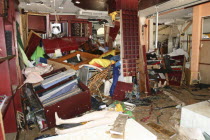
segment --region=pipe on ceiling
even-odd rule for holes
[[[160,15],[161,13],[168,12],[168,11],[171,11],[171,10],[178,9],[183,7],[186,7],[192,4],[203,1],[203,0],[198,0],[193,2],[187,3],[187,4],[184,4],[179,6],[171,8],[159,12]],[[147,16],[148,19],[148,18],[153,16],[156,15],[156,13],[152,14],[151,15]],[[156,8],[157,6],[160,6],[162,5],[165,4],[165,3],[159,5],[156,5]],[[168,2],[171,2],[171,1],[168,1]],[[167,3],[167,2],[166,3]]]
[[[157,50],[158,46],[158,24],[159,16],[159,12],[157,10],[157,6],[156,9],[156,29],[155,42],[155,47]]]

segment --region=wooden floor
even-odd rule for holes
[[[181,115],[181,108],[175,108],[175,107],[158,110],[154,110],[154,108],[159,107],[163,107],[177,105],[176,101],[172,100],[169,96],[162,94],[157,95],[159,96],[154,96],[152,100],[152,105],[153,111],[152,109],[151,117],[149,114],[151,110],[151,106],[141,106],[137,107],[134,111],[135,117],[136,115],[136,120],[146,128],[156,135],[158,138],[158,140],[169,140],[167,139],[174,140],[183,140],[187,139],[182,136],[178,134]],[[205,89],[196,91],[193,91],[192,94],[190,93],[186,90],[182,88],[172,88],[172,90],[168,89],[166,90],[169,92],[175,97],[181,101],[188,105],[203,101],[208,100],[210,99],[210,91],[209,89]],[[148,126],[146,125],[151,122],[152,122],[161,126],[167,130],[168,130],[177,134],[174,137],[170,138],[165,135],[158,133]],[[143,123],[142,118],[146,118],[148,117],[150,118],[146,121],[144,122]],[[207,96],[195,96],[197,95],[209,95]]]
[[[34,140],[36,138],[45,134],[54,135],[55,133],[54,129],[52,129],[42,132],[39,131],[38,127],[31,130],[18,132],[20,133],[19,134],[17,140]]]
[[[149,98],[152,102],[152,104],[148,106],[137,106],[133,112],[137,122],[141,124],[153,133],[158,136],[158,140],[169,140],[167,139],[176,140],[183,140],[182,136],[178,135],[178,128],[180,121],[181,110],[182,109],[173,107],[164,109],[154,109],[154,108],[170,106],[177,105],[177,102],[168,97],[169,96],[162,93],[155,96],[153,96]],[[175,97],[186,104],[187,105],[206,100],[210,99],[210,90],[207,89],[195,91],[193,92],[194,96],[186,90],[182,88],[173,88],[173,90],[167,88],[167,92],[169,92]],[[20,132],[19,135],[18,140],[35,140],[33,139],[44,134],[49,134],[53,135],[55,134],[54,129],[49,130],[42,133],[36,128],[32,130],[27,131],[29,132],[24,131]],[[153,123],[157,124],[166,129],[172,132],[176,133],[176,134],[173,138],[169,138],[169,137],[163,134],[159,133],[155,131],[147,125],[149,123]],[[209,95],[207,96],[195,96],[197,95]]]
[[[7,140],[16,140],[17,135],[16,131],[15,133],[8,133],[5,135],[6,139]]]

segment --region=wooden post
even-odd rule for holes
[[[193,26],[192,33],[192,49],[191,66],[191,83],[193,80],[197,80],[198,76],[199,68],[199,56],[200,52],[199,50],[200,46],[201,32],[201,19],[200,14],[201,10],[200,8],[202,7],[198,6],[195,6],[193,9],[193,21],[192,28]]]
[[[146,53],[149,49],[149,20],[147,19],[145,20],[144,33],[144,41],[145,43]]]
[[[138,40],[140,40],[139,53],[139,60],[137,60],[137,71],[139,72],[138,76],[139,80],[140,92],[146,93],[146,97],[148,95],[147,93],[151,94],[150,93],[150,89],[149,80],[147,69],[146,50],[146,43],[148,47],[148,27],[142,27],[142,24],[139,17],[139,35],[140,39]],[[149,22],[147,18],[145,23],[149,24]],[[145,29],[143,34],[142,32],[142,28],[144,28]],[[144,34],[144,37],[143,35]]]
[[[202,33],[202,18],[206,16],[210,16],[210,12],[209,8],[210,6],[210,2],[203,4],[193,7],[193,13],[192,34],[192,46],[191,69],[190,67],[191,73],[190,84],[192,84],[192,81],[198,79],[199,65],[200,46],[200,44]]]
[[[148,26],[149,30],[149,41],[148,39],[149,43],[149,49],[155,50],[153,49],[155,49],[153,43],[153,35],[154,37],[153,28],[153,19],[151,19],[153,18],[149,19],[149,28]]]
[[[20,21],[20,32],[24,47],[25,49],[27,45],[27,35],[28,37],[27,32],[27,28],[28,30],[27,23],[27,15],[25,14],[21,14],[20,17],[21,18]]]
[[[139,74],[139,82],[140,92],[145,92],[146,88],[145,87],[146,83],[145,78],[146,80],[144,65],[143,49],[143,45],[145,45],[144,38],[142,31],[142,27],[143,29],[140,17],[139,18],[139,35],[140,39],[138,40],[140,40],[139,51],[139,60],[137,60],[137,66]]]

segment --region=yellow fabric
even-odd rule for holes
[[[104,68],[109,66],[110,65],[115,63],[116,62],[112,60],[102,59],[94,58],[96,59],[92,59],[89,63],[91,65],[104,67]]]
[[[110,15],[112,19],[113,22],[115,19],[116,14],[117,16],[117,12],[114,12],[110,13]]]
[[[84,125],[85,124],[89,122],[81,122],[80,124]]]
[[[103,54],[98,58],[103,59],[101,58],[105,57],[109,55],[113,55],[114,56],[116,54],[116,50],[111,50],[113,51],[109,51]]]
[[[120,104],[116,104],[115,109],[115,111],[119,112],[123,112],[123,108],[121,104],[119,103]]]

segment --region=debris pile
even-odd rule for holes
[[[26,79],[24,83],[19,88],[23,87],[25,92],[24,97],[24,105],[26,113],[26,122],[29,129],[33,129],[37,125],[41,131],[57,126],[56,133],[60,135],[68,133],[68,134],[80,132],[85,133],[85,129],[91,128],[88,133],[94,132],[95,127],[100,127],[104,131],[108,131],[109,136],[122,139],[128,136],[132,129],[129,125],[133,124],[140,130],[148,132],[148,138],[150,134],[153,140],[157,138],[143,127],[135,121],[130,121],[130,119],[135,119],[135,108],[140,107],[147,107],[147,116],[140,116],[139,121],[145,123],[157,132],[172,138],[176,134],[161,126],[160,119],[165,114],[161,112],[157,115],[157,124],[149,121],[152,117],[154,112],[166,109],[173,108],[179,109],[186,105],[167,91],[173,89],[171,86],[175,86],[179,87],[185,84],[184,70],[186,57],[184,52],[180,50],[170,54],[164,55],[157,55],[153,52],[146,53],[146,72],[148,80],[148,93],[142,93],[139,84],[141,77],[134,76],[124,77],[122,73],[123,65],[121,61],[122,59],[118,50],[106,50],[110,47],[103,47],[99,42],[97,46],[92,44],[93,40],[89,39],[80,45],[75,42],[75,40],[67,38],[43,39],[35,32],[31,32],[29,36],[29,41],[25,51],[19,48],[22,55],[22,59],[25,65],[23,72]],[[153,101],[158,99],[160,94],[169,96],[176,104],[161,106],[154,105]],[[114,127],[103,127],[103,125],[108,125],[110,124]],[[111,118],[109,113],[112,114]]]

